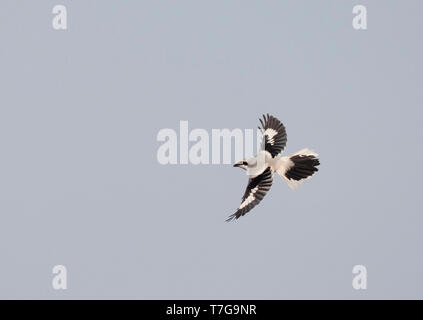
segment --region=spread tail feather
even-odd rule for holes
[[[318,154],[311,150],[307,149],[303,149],[298,152],[294,154],[287,157],[280,158],[281,164],[276,171],[287,183],[291,189],[295,189],[299,187],[306,180],[310,178],[314,173],[318,171],[317,167],[320,163],[318,158]]]

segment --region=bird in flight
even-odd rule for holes
[[[314,173],[318,171],[317,167],[320,163],[318,158],[318,154],[306,148],[299,151],[291,155],[283,157],[279,155],[285,148],[287,140],[286,130],[283,124],[274,116],[268,114],[263,116],[263,119],[259,119],[261,126],[259,128],[263,136],[261,147],[256,157],[245,159],[234,164],[234,167],[238,167],[246,170],[249,177],[248,184],[242,199],[241,204],[235,213],[229,216],[226,222],[243,216],[260,203],[271,187],[273,182],[273,174],[276,173],[287,182],[288,186],[292,189],[299,187],[303,182],[311,177]]]

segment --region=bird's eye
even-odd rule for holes
[[[244,165],[248,166],[248,162],[244,161],[243,160],[243,165]]]

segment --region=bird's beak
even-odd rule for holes
[[[242,162],[238,162],[234,164],[233,167],[238,167],[242,165]]]

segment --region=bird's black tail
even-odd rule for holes
[[[284,178],[284,179],[288,184],[290,188],[294,189],[298,187],[307,179],[311,177],[314,173],[318,171],[317,166],[321,163],[317,157],[318,155],[312,151],[307,149],[304,149],[286,158],[290,160],[291,164],[288,168],[277,172]]]

